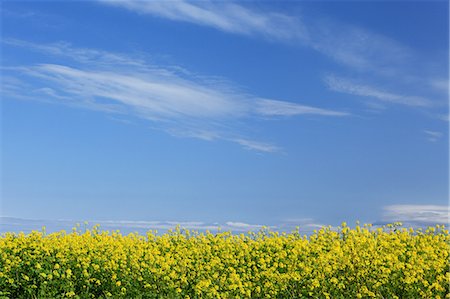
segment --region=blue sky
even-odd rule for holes
[[[309,227],[355,221],[380,223],[398,220],[413,223],[442,223],[448,219],[448,3],[444,1],[302,2],[169,2],[129,1],[11,1],[2,3],[2,190],[1,213],[3,217],[52,220],[67,219],[125,223],[184,223],[197,228],[211,224],[243,229],[267,225],[276,229],[296,225]]]

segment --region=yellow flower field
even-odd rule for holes
[[[146,236],[135,234],[123,235],[118,232],[104,232],[95,227],[91,230],[47,234],[40,232],[33,232],[27,235],[7,233],[0,238],[0,298],[240,298],[450,298],[449,291],[450,274],[449,265],[450,236],[448,231],[441,225],[423,231],[403,228],[397,225],[376,229],[368,225],[352,229],[344,224],[337,229],[324,228],[308,237],[296,233],[280,234],[265,230],[244,235],[233,235],[229,232],[209,233],[203,234],[177,230],[161,235],[149,231]]]

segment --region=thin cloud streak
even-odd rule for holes
[[[438,119],[446,122],[450,122],[450,114],[440,114],[442,115],[438,115],[437,118]]]
[[[394,104],[398,104],[408,106],[412,106],[427,107],[432,105],[432,102],[426,98],[418,96],[414,96],[399,94],[388,91],[383,90],[376,87],[371,86],[367,85],[359,84],[348,79],[335,76],[326,76],[324,80],[328,88],[334,91],[348,94],[357,96],[366,97],[377,100]]]
[[[305,30],[299,20],[279,13],[259,13],[248,9],[240,5],[230,2],[196,1],[197,2],[181,1],[145,1],[111,0],[100,0],[99,2],[110,5],[120,7],[142,14],[147,14],[172,20],[186,22],[210,27],[230,33],[246,35],[259,35],[270,39],[285,40],[307,40],[307,35]]]
[[[439,79],[434,79],[430,80],[430,84],[434,89],[438,91],[443,92],[446,94],[448,94],[449,88],[449,80],[445,78],[437,78]]]
[[[90,63],[95,62],[96,67],[102,66],[103,64],[107,66],[112,64],[124,66],[142,67],[146,66],[145,60],[133,57],[133,58],[128,56],[96,49],[80,48],[73,48],[70,43],[64,42],[59,42],[48,44],[39,44],[11,38],[6,38],[2,40],[3,44],[10,46],[25,48],[31,50],[38,51],[45,54],[55,56],[61,56],[69,58],[80,63]]]
[[[439,140],[443,135],[443,133],[441,132],[436,131],[424,130],[423,132],[428,136],[428,140],[431,142],[435,142]]]
[[[260,115],[269,116],[292,116],[306,114],[312,114],[326,116],[345,116],[350,114],[345,112],[323,109],[315,107],[301,105],[293,103],[283,101],[279,101],[267,99],[260,99],[257,103],[255,111]]]
[[[4,72],[12,73],[10,83],[11,87],[6,91],[11,96],[33,99],[40,98],[50,99],[54,102],[107,112],[134,116],[151,121],[169,133],[174,135],[198,138],[204,140],[223,140],[236,143],[248,149],[264,152],[279,152],[279,147],[244,136],[238,128],[229,128],[227,124],[234,120],[265,119],[269,117],[309,115],[341,117],[349,115],[348,113],[303,105],[291,102],[261,98],[242,91],[231,84],[214,84],[218,80],[191,75],[186,70],[179,74],[176,70],[148,64],[144,61],[123,55],[97,50],[72,48],[66,43],[40,45],[9,39],[8,44],[37,50],[52,56],[68,57],[77,62],[79,66],[71,66],[60,64],[42,64],[18,67],[3,67]],[[32,87],[24,89],[12,88],[17,85],[26,77],[32,77]]]
[[[239,144],[245,148],[250,150],[254,150],[262,152],[272,153],[282,151],[280,150],[282,149],[277,146],[271,144],[255,141],[250,140],[241,138],[236,138],[238,139],[231,139],[231,141],[233,141]]]
[[[359,71],[374,71],[380,75],[391,76],[397,73],[403,68],[405,63],[414,56],[411,50],[407,47],[402,45],[394,40],[384,36],[353,25],[345,24],[330,20],[319,20],[312,22],[308,28],[311,32],[309,46],[321,53],[330,57],[340,64],[347,66]]]

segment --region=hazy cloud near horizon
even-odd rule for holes
[[[212,223],[200,221],[177,221],[173,220],[169,221],[127,220],[90,220],[86,221],[76,220],[68,220],[60,219],[56,220],[42,219],[26,219],[11,217],[0,216],[0,232],[17,232],[21,231],[28,232],[35,230],[39,231],[45,226],[48,233],[64,230],[68,232],[77,227],[82,230],[91,228],[95,225],[99,225],[100,230],[120,230],[124,233],[136,232],[143,233],[149,230],[156,230],[162,233],[166,232],[177,227],[184,229],[202,232],[207,231],[215,232],[220,231],[229,231],[236,233],[256,232],[262,229],[268,229],[272,231],[287,232],[298,231],[303,234],[311,234],[314,230],[318,230],[329,225],[319,223],[310,218],[288,219],[281,220],[277,223],[271,225],[263,224],[253,224],[236,221],[227,221],[223,223]],[[391,205],[383,207],[383,212],[380,219],[373,222],[376,227],[382,226],[389,223],[402,222],[404,227],[420,227],[425,228],[429,226],[440,225],[449,225],[450,214],[450,210],[448,206],[440,205],[413,205]],[[348,223],[351,227],[356,224]],[[331,228],[336,230],[337,226]]]
[[[402,222],[406,225],[415,225],[419,226],[439,224],[449,224],[450,218],[450,207],[447,205],[415,205],[411,204],[411,205],[404,204],[402,205],[393,205],[385,206],[383,210],[382,220],[389,223],[396,222]]]

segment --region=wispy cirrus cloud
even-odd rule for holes
[[[447,114],[442,114],[437,116],[437,118],[441,120],[446,122],[450,122],[450,116],[447,112]]]
[[[235,138],[230,140],[239,144],[245,148],[255,150],[262,152],[278,152],[282,149],[281,148],[275,145],[267,143],[240,138]]]
[[[98,0],[103,4],[123,8],[140,14],[163,18],[174,21],[185,22],[217,29],[225,32],[242,35],[261,37],[272,40],[303,45],[311,48],[343,64],[360,69],[372,68],[387,71],[393,63],[401,62],[410,52],[408,48],[387,37],[369,31],[365,29],[331,20],[305,16],[299,17],[242,4],[233,2],[209,1],[169,1],[111,0]],[[380,56],[381,52],[386,54]]]
[[[449,89],[449,80],[444,78],[436,78],[431,80],[430,79],[429,83],[435,90],[443,92],[448,93]]]
[[[40,44],[12,38],[6,38],[1,41],[4,45],[29,49],[29,50],[38,51],[49,56],[61,56],[69,58],[80,63],[86,64],[95,62],[95,67],[109,66],[113,64],[117,66],[129,66],[147,68],[151,67],[145,62],[145,59],[137,57],[132,57],[125,55],[97,49],[81,48],[72,47],[70,43],[62,41],[48,44]]]
[[[362,74],[368,77],[375,76],[380,78],[374,87],[366,84],[356,85],[349,82],[333,82],[331,90],[369,97],[389,103],[426,107],[430,106],[431,100],[415,94],[416,87],[421,86],[431,92],[440,92],[439,98],[446,97],[448,88],[448,79],[443,74],[447,72],[446,68],[441,69],[441,77],[430,82],[422,79],[429,68],[430,56],[422,57],[411,48],[389,37],[355,25],[345,23],[322,16],[313,15],[297,10],[295,15],[291,15],[283,11],[275,11],[268,6],[246,3],[207,1],[193,1],[183,0],[166,2],[156,1],[124,0],[99,0],[98,3],[126,9],[139,14],[180,22],[184,22],[212,28],[225,32],[238,35],[255,37],[283,43],[303,46],[322,54],[353,71],[357,71],[360,78]],[[408,86],[411,94],[406,95],[397,91],[386,91],[379,87],[386,78],[390,81],[394,80]],[[433,78],[437,74],[430,74]]]
[[[382,75],[390,76],[399,72],[414,55],[412,50],[391,38],[354,25],[342,23],[331,19],[326,20],[320,19],[311,22],[308,28],[311,33],[308,45],[319,52],[330,57],[335,61],[341,64],[356,70],[365,72],[370,71]]]
[[[302,24],[298,19],[279,13],[270,12],[268,13],[261,13],[248,9],[243,6],[232,2],[210,1],[151,1],[107,0],[100,0],[99,2],[105,4],[120,7],[142,14],[146,14],[163,18],[175,21],[180,21],[214,28],[223,31],[236,34],[249,35],[259,35],[270,39],[285,40],[307,40],[307,34]]]
[[[436,142],[437,141],[443,136],[443,134],[442,132],[427,130],[422,131],[427,135],[427,139],[432,142]]]
[[[44,98],[48,101],[114,113],[134,116],[151,121],[164,130],[174,135],[198,138],[205,140],[224,140],[239,144],[245,148],[263,152],[275,152],[280,150],[278,146],[248,138],[235,126],[229,126],[230,120],[241,120],[264,119],[270,117],[309,115],[340,117],[350,115],[346,112],[320,108],[286,101],[262,98],[243,91],[230,84],[216,84],[217,80],[198,76],[184,70],[180,72],[175,68],[149,64],[145,60],[99,50],[74,48],[66,43],[42,45],[16,40],[7,40],[6,44],[40,51],[52,57],[63,56],[77,63],[45,63],[26,66],[3,68],[10,79],[6,92],[11,96],[33,99]],[[20,83],[32,84],[26,88],[17,88]]]
[[[362,84],[355,82],[349,79],[330,75],[331,76],[326,76],[324,80],[328,88],[334,91],[367,98],[373,99],[384,102],[388,103],[397,104],[408,106],[412,106],[427,107],[432,105],[432,101],[424,97],[419,96],[407,95],[396,93],[389,91],[384,90],[373,86]]]
[[[255,107],[255,113],[260,115],[267,116],[292,116],[304,114],[315,114],[325,116],[344,116],[346,112],[329,110],[288,102],[268,99],[259,99]]]

